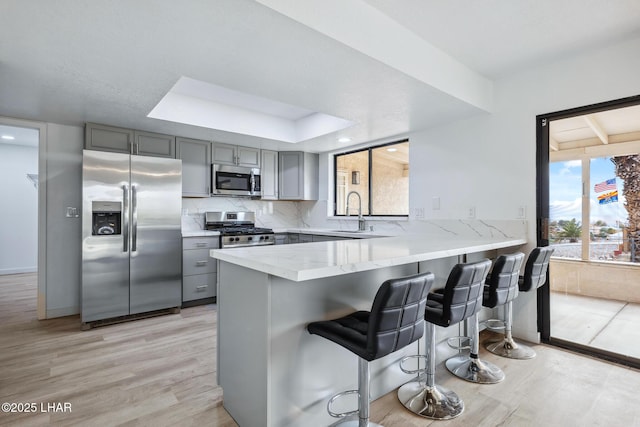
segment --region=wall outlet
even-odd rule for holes
[[[417,219],[424,219],[425,217],[425,209],[422,207],[417,207],[419,208],[414,208],[414,218]]]
[[[435,210],[440,210],[440,197],[433,197],[432,200],[432,209]]]
[[[518,207],[518,211],[517,218],[520,219],[525,219],[526,217],[526,206],[520,206]]]
[[[470,207],[469,206],[468,212],[468,216],[470,219],[474,219],[476,216],[476,207],[474,206]]]

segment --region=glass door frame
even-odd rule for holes
[[[536,116],[536,246],[549,246],[549,239],[549,130],[551,121],[616,109],[640,104],[640,95],[629,97],[540,115]],[[637,360],[626,356],[556,338],[551,336],[550,307],[550,295],[549,272],[547,272],[547,283],[537,290],[538,329],[542,342],[570,350],[640,369],[640,365]]]

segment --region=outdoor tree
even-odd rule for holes
[[[574,218],[569,221],[561,221],[559,222],[562,228],[560,235],[565,238],[568,238],[571,243],[575,243],[580,238],[581,234],[581,224]]]
[[[615,166],[616,175],[622,179],[624,184],[625,205],[628,215],[629,224],[628,229],[629,236],[636,244],[631,246],[635,248],[635,254],[631,254],[631,259],[640,259],[640,155],[623,156],[613,157],[611,159]]]

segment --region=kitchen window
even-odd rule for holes
[[[408,216],[409,208],[409,140],[405,140],[334,155],[334,180],[335,184],[334,195],[334,216],[358,215],[358,197],[350,193],[356,191],[362,200],[362,215],[369,216]],[[349,213],[345,212],[349,205]]]

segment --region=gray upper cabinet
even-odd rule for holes
[[[278,194],[278,152],[267,150],[261,150],[261,184],[262,194],[261,198],[264,200],[278,200]]]
[[[279,152],[279,199],[284,200],[318,200],[318,154],[301,152]]]
[[[91,150],[130,153],[134,137],[134,131],[132,130],[90,123],[87,123],[85,129],[85,148]]]
[[[176,144],[174,136],[147,132],[134,131],[135,150],[134,154],[159,157],[176,158],[175,146]]]
[[[213,143],[212,163],[250,167],[260,167],[260,149],[233,145],[220,143]]]
[[[176,158],[182,159],[182,191],[183,197],[210,197],[210,179],[211,169],[210,165],[211,151],[211,142],[177,137],[176,140]]]
[[[91,123],[87,123],[85,129],[85,148],[92,150],[117,152],[159,157],[175,158],[175,136],[159,134],[109,126]]]

